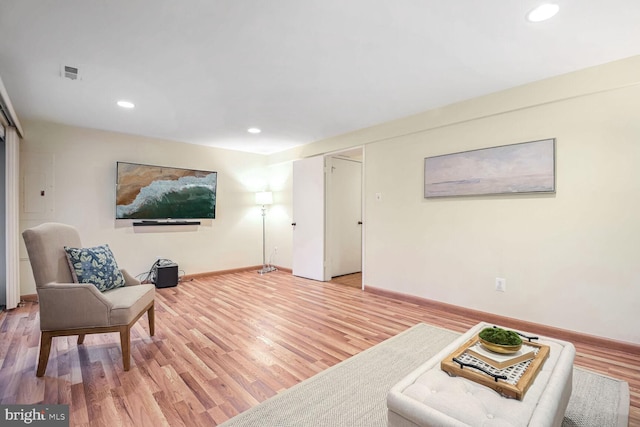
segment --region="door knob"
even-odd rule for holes
[[[358,221],[358,225],[362,225],[364,223],[362,221]]]
[[[295,222],[291,223],[291,225],[295,227],[297,224],[298,223]]]

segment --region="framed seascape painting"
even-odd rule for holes
[[[505,194],[514,193],[554,193],[556,188],[555,179],[555,138],[468,151],[424,158],[424,198]]]
[[[116,219],[144,219],[148,220],[169,219],[214,219],[217,201],[217,172],[149,165],[124,162],[117,162],[116,181]]]

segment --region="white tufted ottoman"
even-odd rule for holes
[[[550,354],[522,401],[505,398],[491,389],[461,377],[451,377],[440,369],[440,361],[484,328],[494,326],[486,323],[479,323],[402,380],[391,389],[387,397],[388,417],[388,425],[394,427],[437,426],[484,426],[488,427],[509,426],[560,426],[571,394],[573,365],[575,349],[572,343],[541,337],[539,342],[550,346]]]

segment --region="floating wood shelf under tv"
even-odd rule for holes
[[[162,221],[144,220],[137,222],[133,222],[133,226],[161,226],[182,225],[199,225],[202,223],[199,221]]]

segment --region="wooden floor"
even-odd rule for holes
[[[334,283],[348,286],[353,287],[358,289],[362,289],[362,273],[355,273],[334,277],[332,278],[331,282]]]
[[[423,322],[462,332],[479,320],[426,309],[420,305],[362,291],[342,284],[317,282],[296,278],[285,272],[278,271],[261,276],[252,271],[196,279],[173,288],[158,289],[156,300],[156,336],[149,337],[146,315],[132,328],[132,366],[129,372],[123,372],[118,334],[87,335],[84,345],[77,346],[75,337],[54,337],[48,368],[44,378],[36,378],[35,372],[39,343],[38,305],[34,302],[0,315],[0,404],[64,403],[70,405],[71,426],[147,426],[216,425],[325,369],[418,323]],[[611,353],[604,349],[577,345],[576,365],[629,381],[631,390],[631,426],[640,425],[640,360],[638,354]]]

